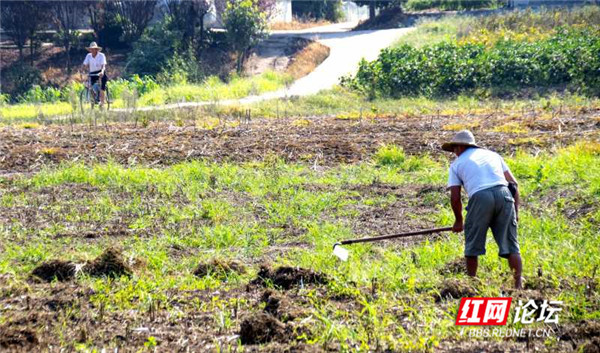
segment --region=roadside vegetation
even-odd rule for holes
[[[563,13],[556,10],[547,10],[540,13],[522,12],[495,15],[468,20],[460,19],[447,19],[439,23],[423,23],[412,38],[403,39],[401,46],[383,51],[378,60],[371,62],[363,61],[356,76],[343,83],[370,96],[396,97],[411,95],[421,95],[435,97],[454,95],[467,92],[478,96],[499,95],[533,89],[549,90],[553,89],[566,90],[594,96],[599,94],[600,80],[598,73],[600,66],[600,12],[597,7],[588,7]],[[434,35],[427,45],[416,48],[410,45],[433,31]]]
[[[226,34],[205,29],[203,22],[212,5],[212,1],[183,1],[173,0],[159,4],[155,1],[124,3],[116,1],[74,3],[70,1],[40,2],[14,1],[3,3],[3,18],[7,24],[6,29],[19,48],[19,59],[3,67],[2,103],[18,104],[8,116],[19,116],[22,109],[31,110],[31,105],[62,102],[38,108],[41,112],[65,112],[66,103],[71,102],[81,89],[84,76],[78,73],[80,65],[72,65],[71,57],[86,55],[84,47],[96,39],[108,52],[110,88],[116,107],[124,106],[121,101],[135,95],[142,105],[155,102],[164,103],[191,100],[211,100],[216,96],[221,99],[238,98],[281,88],[289,78],[285,73],[266,72],[260,77],[244,78],[241,69],[251,49],[267,34],[267,16],[274,8],[276,2],[248,0],[219,0],[214,4],[223,16],[225,28],[231,28]],[[68,60],[60,62],[60,66],[42,74],[35,61],[40,59],[36,52],[40,43],[61,39],[64,32],[69,37],[65,49]],[[73,16],[88,20],[93,31],[82,33],[71,28],[57,28],[56,38],[41,38],[40,30],[65,20],[65,9],[71,11]],[[17,20],[32,12],[48,15],[24,23]],[[25,62],[23,47],[27,44],[31,47],[30,62]],[[156,14],[160,20],[152,23],[144,20]],[[112,72],[120,72],[121,78],[113,77]],[[67,77],[59,83],[54,76]],[[124,62],[115,63],[117,57]]]
[[[311,19],[307,20],[300,18],[296,18],[289,22],[278,22],[269,24],[269,30],[300,30],[315,27],[324,26],[332,24],[332,23],[326,20],[313,20]]]
[[[201,84],[187,83],[185,79],[176,84],[164,85],[149,77],[142,78],[135,76],[129,80],[120,79],[112,80],[109,85],[110,92],[113,99],[110,108],[125,108],[133,106],[146,106],[195,101],[216,102],[222,100],[246,97],[280,89],[293,80],[293,76],[286,73],[266,72],[261,75],[252,77],[231,77],[229,82],[224,82],[217,77],[210,77]],[[78,113],[79,107],[79,91],[84,88],[82,83],[76,83],[61,90],[50,88],[43,89],[38,86],[34,87],[18,104],[0,104],[0,119],[5,121],[15,119],[29,119],[40,117]]]
[[[409,0],[402,6],[409,11],[419,11],[435,9],[442,11],[455,11],[481,9],[492,9],[504,6],[504,2],[496,0]]]

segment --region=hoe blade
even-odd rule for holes
[[[347,261],[349,255],[349,251],[339,245],[335,245],[333,250],[333,254],[343,261]]]

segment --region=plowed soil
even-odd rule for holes
[[[250,161],[263,159],[266,155],[275,154],[288,161],[297,161],[320,165],[355,162],[369,158],[383,144],[395,144],[403,147],[406,152],[441,154],[440,145],[455,134],[453,130],[469,124],[478,124],[473,130],[482,146],[507,154],[517,149],[534,151],[544,148],[564,145],[583,138],[600,140],[600,109],[592,110],[565,111],[550,116],[544,112],[529,111],[520,116],[497,113],[455,116],[434,115],[383,116],[372,119],[339,119],[335,117],[317,117],[304,119],[300,125],[295,118],[255,119],[235,127],[201,129],[195,125],[178,127],[171,123],[153,122],[146,127],[129,123],[114,123],[92,127],[88,125],[62,126],[49,126],[32,129],[8,126],[0,128],[0,175],[38,170],[45,165],[53,165],[65,161],[106,161],[110,159],[123,164],[140,163],[155,165],[167,165],[191,159],[205,158],[212,160]],[[507,122],[511,123],[508,132],[498,132]]]
[[[143,127],[130,123],[115,123],[104,126],[46,126],[30,129],[10,126],[0,127],[0,171],[2,187],[26,196],[29,204],[22,206],[0,206],[0,224],[7,225],[17,222],[27,229],[42,229],[49,224],[60,225],[62,230],[47,241],[84,241],[92,246],[100,240],[118,244],[133,236],[142,238],[165,231],[166,220],[157,215],[153,224],[142,230],[129,228],[136,217],[124,211],[107,220],[88,219],[73,221],[61,217],[61,212],[39,206],[64,204],[73,199],[92,200],[108,195],[117,203],[132,197],[127,190],[101,190],[85,184],[67,184],[39,189],[25,187],[12,182],[12,176],[39,171],[43,167],[70,161],[92,162],[113,160],[119,163],[164,166],[191,159],[246,161],[261,160],[272,153],[286,160],[325,167],[366,160],[384,143],[398,144],[409,153],[442,154],[438,146],[456,132],[447,126],[477,121],[476,135],[482,145],[508,155],[518,149],[531,151],[565,145],[581,138],[599,140],[600,110],[569,112],[550,117],[530,115],[515,119],[499,114],[475,116],[384,116],[373,119],[308,118],[300,127],[292,117],[273,120],[258,119],[236,127],[205,129],[162,122]],[[155,340],[159,351],[236,351],[238,339],[244,352],[337,352],[341,347],[309,344],[297,337],[311,337],[313,308],[306,291],[341,312],[361,312],[363,305],[352,297],[334,296],[328,289],[335,279],[305,268],[258,266],[291,248],[305,246],[296,239],[307,230],[286,225],[281,236],[289,244],[277,244],[244,265],[226,261],[194,262],[196,276],[203,281],[208,276],[226,278],[232,274],[259,270],[253,282],[225,288],[174,290],[159,295],[146,310],[119,310],[104,307],[99,295],[75,275],[76,265],[63,259],[38,264],[26,286],[12,284],[12,274],[0,274],[0,351],[50,351],[57,347],[75,351],[74,342],[91,342],[108,350],[131,351],[145,350]],[[435,214],[437,202],[429,203],[423,199],[445,197],[444,187],[420,185],[401,187],[375,181],[347,187],[360,198],[388,195],[396,197],[394,202],[381,206],[352,205],[359,216],[337,219],[361,234],[383,234],[425,228],[432,225],[428,220],[407,218],[408,209],[417,214]],[[482,294],[473,283],[461,276],[465,268],[460,258],[448,262],[438,271],[449,278],[436,288],[427,288],[427,296],[442,306],[454,304],[453,298]],[[81,272],[110,281],[118,281],[120,276],[131,276],[132,284],[139,274],[136,261],[143,264],[144,259],[125,259],[117,250],[109,249],[94,260],[82,264]],[[557,351],[594,351],[599,345],[598,322],[589,320],[563,327]],[[506,341],[492,342],[441,341],[438,351],[458,352],[547,350],[542,340],[531,342]],[[563,282],[541,276],[526,280],[522,298],[542,299],[565,288]],[[250,195],[222,192],[204,196],[225,198],[235,207],[250,209],[256,222],[263,222],[262,210],[248,206],[255,201]],[[142,193],[148,209],[158,208],[160,192],[150,188]],[[223,302],[240,304],[218,316],[214,308],[208,306],[216,296]],[[496,132],[508,119],[523,127],[521,132]],[[167,255],[175,258],[189,256],[188,249],[173,244]],[[122,306],[140,308],[143,297],[123,298]],[[27,239],[7,231],[7,243],[25,245]],[[198,222],[195,226],[209,224],[210,220],[200,219],[179,222],[184,230],[188,222]],[[590,291],[596,291],[594,279],[574,279],[590,285]],[[174,194],[174,205],[187,202]],[[304,185],[305,189],[329,187],[322,185]],[[71,337],[59,337],[58,333],[69,333]],[[377,291],[375,286],[360,291]]]

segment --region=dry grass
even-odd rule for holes
[[[286,70],[286,73],[291,75],[295,79],[305,76],[311,72],[329,56],[330,52],[329,47],[316,42],[312,42],[295,55],[291,62]]]
[[[298,20],[296,19],[291,22],[279,22],[270,24],[270,30],[297,30],[315,27],[324,26],[332,23],[324,20],[312,21]]]

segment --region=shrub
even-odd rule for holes
[[[156,75],[166,66],[169,60],[181,47],[181,42],[182,34],[178,31],[172,29],[171,18],[166,16],[163,20],[146,29],[144,33],[134,45],[134,49],[128,62],[127,67],[127,71],[132,74],[145,75]]]
[[[507,90],[528,87],[553,87],[563,85],[590,94],[598,94],[600,79],[600,29],[588,28],[562,28],[548,38],[534,42],[511,40],[499,40],[489,47],[483,44],[469,43],[444,42],[421,48],[416,48],[406,45],[397,48],[383,50],[378,59],[372,62],[361,61],[356,77],[342,80],[343,84],[367,93],[371,96],[395,97],[408,95],[447,96],[482,89],[496,88]]]
[[[141,77],[137,74],[128,79],[122,79],[122,78],[111,80],[109,84],[111,95],[114,98],[121,98],[124,91],[133,92],[137,92],[137,95],[140,96],[151,92],[160,88],[160,86],[152,77],[148,76]]]
[[[322,0],[314,1],[294,0],[292,3],[292,12],[301,18],[305,18],[317,20],[325,20],[333,22],[337,22],[343,19],[344,15],[342,9],[342,2],[337,0],[332,1]]]
[[[383,166],[402,166],[406,159],[405,151],[402,148],[395,145],[385,145],[380,148],[375,154],[374,158],[376,163]]]
[[[27,102],[48,103],[49,102],[57,102],[61,100],[61,90],[57,88],[51,87],[42,88],[38,85],[34,85],[33,87],[21,96],[20,96],[19,100],[24,103]]]
[[[226,9],[223,15],[223,19],[226,29],[226,33],[227,39],[231,47],[237,53],[237,72],[241,74],[243,61],[248,53],[249,49],[256,45],[260,40],[266,36],[268,31],[266,14],[258,8],[258,0],[228,0]]]
[[[1,94],[0,92],[0,106],[2,106],[8,104],[10,100],[10,95],[6,94]]]
[[[14,100],[28,91],[35,85],[39,85],[42,81],[41,72],[37,69],[29,65],[22,62],[19,62],[3,72],[3,90],[9,93]]]
[[[204,77],[199,65],[199,60],[190,47],[189,49],[182,53],[182,54],[175,52],[173,56],[169,58],[164,68],[157,74],[157,81],[164,85],[181,84],[186,84],[189,82],[201,82]]]

